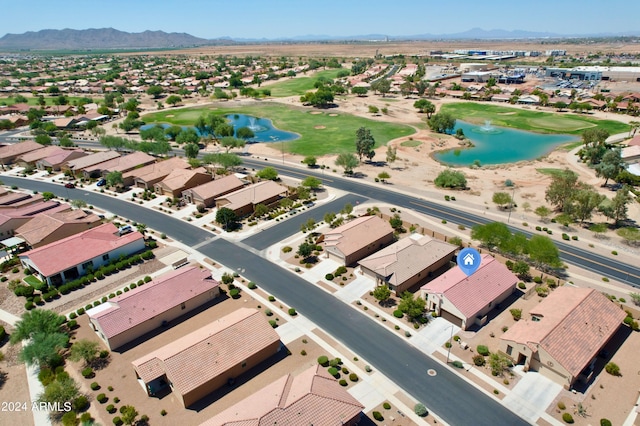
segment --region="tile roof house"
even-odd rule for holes
[[[154,191],[157,193],[176,198],[181,197],[184,190],[212,181],[212,175],[208,174],[204,168],[200,167],[192,170],[188,169],[174,169],[163,179],[155,184],[154,185]]]
[[[323,368],[318,365],[309,368],[297,376],[286,375],[204,422],[199,426],[241,426],[282,425],[299,425],[354,426],[359,422],[364,407]]]
[[[95,270],[112,259],[116,259],[121,255],[129,255],[143,250],[145,246],[143,235],[137,231],[120,236],[117,227],[109,222],[91,229],[29,251],[20,254],[19,258],[24,267],[30,268],[42,281],[46,281],[49,285],[56,286],[85,274],[90,270]]]
[[[134,340],[203,305],[219,296],[219,283],[211,277],[210,271],[193,266],[181,268],[164,274],[149,282],[87,311],[91,326],[112,351]]]
[[[13,193],[4,194],[0,198],[0,212],[4,212],[16,210],[33,204],[37,204],[43,202],[43,196],[39,194],[33,195],[19,192]]]
[[[56,145],[50,145],[48,146],[43,146],[39,149],[31,151],[27,153],[23,154],[17,158],[16,162],[23,166],[27,164],[35,165],[37,161],[41,160],[50,156],[58,154],[64,149]]]
[[[134,185],[137,187],[149,189],[153,189],[154,184],[160,181],[170,174],[174,169],[186,169],[190,168],[189,163],[180,157],[172,157],[168,159],[159,161],[140,168],[135,168],[129,172],[123,173],[124,186],[127,187]]]
[[[633,145],[625,147],[621,151],[621,156],[622,160],[629,164],[637,162],[640,160],[640,145]]]
[[[92,213],[86,213],[80,209],[70,211],[49,213],[45,212],[39,214],[23,225],[16,229],[15,233],[20,237],[24,239],[31,248],[37,248],[95,227],[101,224],[101,219],[96,215]]]
[[[640,133],[630,138],[632,139],[627,140],[627,146],[640,146]]]
[[[399,294],[427,279],[433,272],[447,265],[455,259],[455,253],[458,247],[430,237],[414,234],[409,237],[400,240],[372,254],[358,262],[363,273],[375,279],[378,285],[386,285],[393,291]]]
[[[244,183],[239,178],[234,175],[229,175],[224,177],[216,179],[206,183],[183,191],[182,194],[183,199],[187,202],[195,204],[203,204],[207,207],[215,206],[215,199],[240,189],[244,187]]]
[[[428,309],[466,330],[474,324],[481,326],[486,322],[486,315],[515,291],[518,278],[504,265],[491,256],[484,254],[480,266],[472,275],[468,276],[458,267],[453,268],[423,286],[420,290],[426,299]]]
[[[359,260],[379,250],[385,246],[393,242],[394,237],[392,228],[388,222],[377,216],[362,216],[334,229],[329,230],[321,236],[318,242],[323,242],[326,250],[327,256],[336,260],[346,265],[353,265]]]
[[[137,376],[144,384],[148,394],[153,395],[160,390],[170,384],[171,388],[183,405],[187,407],[274,355],[281,349],[279,336],[266,320],[260,310],[241,308],[183,337],[132,362]]]
[[[31,220],[39,213],[46,211],[50,213],[70,210],[72,208],[67,204],[61,204],[56,201],[44,201],[33,204],[17,209],[6,211],[8,210],[0,210],[0,239],[12,236],[15,234],[16,229],[17,229]]]
[[[111,172],[118,171],[122,173],[125,173],[135,169],[136,167],[140,167],[152,164],[156,161],[156,158],[148,154],[138,151],[125,155],[116,157],[112,159],[90,166],[86,166],[82,173],[87,177],[96,177],[101,175],[104,177]]]
[[[231,209],[240,217],[253,213],[255,206],[261,204],[268,206],[286,195],[288,191],[287,188],[272,181],[268,180],[256,183],[217,198],[215,201],[218,208],[223,207]]]
[[[61,169],[63,171],[71,170],[75,173],[81,173],[84,169],[104,162],[121,156],[119,153],[111,150],[106,151],[102,151],[90,154],[84,157],[72,160],[68,160],[65,164],[62,164]]]
[[[37,168],[41,170],[47,170],[60,171],[62,165],[68,161],[80,158],[87,156],[87,154],[84,150],[80,149],[62,149],[44,158],[39,160],[35,163]]]
[[[598,353],[617,331],[626,315],[624,311],[597,290],[588,288],[579,288],[572,286],[564,286],[558,288],[530,311],[530,318],[519,321],[500,337],[500,350],[513,358],[516,363],[525,365],[528,369],[537,371],[569,388],[578,380],[589,380]]]
[[[0,147],[0,164],[5,165],[10,164],[14,162],[16,158],[29,152],[40,149],[44,146],[34,141],[25,141],[19,143],[7,145]]]

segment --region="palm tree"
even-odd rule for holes
[[[637,131],[639,127],[640,129],[640,122],[638,121],[629,121],[630,129],[629,137],[634,137]]]

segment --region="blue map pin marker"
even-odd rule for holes
[[[472,275],[473,273],[477,271],[480,266],[481,262],[481,255],[476,249],[472,248],[465,248],[460,251],[457,257],[457,264],[460,269],[468,276]]]

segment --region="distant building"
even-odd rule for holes
[[[27,153],[33,151],[43,148],[44,146],[34,141],[25,141],[19,143],[11,144],[0,147],[0,164],[4,165],[8,165],[13,163],[18,157]]]
[[[253,213],[256,205],[261,204],[267,206],[271,205],[287,195],[289,189],[270,180],[266,180],[245,187],[217,198],[215,201],[218,208],[224,207],[233,210],[237,216],[242,217]]]
[[[133,186],[152,190],[155,184],[163,179],[176,169],[189,169],[190,167],[189,163],[180,157],[171,157],[171,158],[153,163],[140,168],[136,168],[123,174],[124,187]]]
[[[245,185],[239,178],[234,175],[229,175],[224,177],[213,180],[204,184],[187,189],[182,192],[182,197],[186,202],[196,204],[203,204],[207,207],[215,206],[215,199],[243,188]]]
[[[377,216],[364,216],[352,220],[345,224],[334,229],[330,229],[322,235],[319,242],[323,242],[328,257],[336,260],[346,266],[355,264],[356,262],[390,244],[394,239],[393,230],[388,222]]]
[[[169,196],[173,198],[178,198],[182,196],[182,192],[187,189],[212,181],[212,176],[206,172],[204,168],[201,167],[193,170],[187,169],[174,169],[162,180],[154,184],[154,191],[159,194]]]

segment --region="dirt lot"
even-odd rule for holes
[[[0,404],[18,403],[14,407],[20,407],[20,410],[12,409],[8,406],[0,405],[0,424],[5,425],[34,425],[33,416],[31,410],[31,399],[29,393],[29,389],[26,383],[26,366],[18,361],[18,353],[21,349],[21,345],[10,345],[7,337],[4,341],[0,342],[0,350],[4,355],[4,360],[0,365]],[[4,326],[9,333],[10,329],[7,324],[0,322],[0,325]],[[27,405],[27,410],[22,409],[25,402]]]

